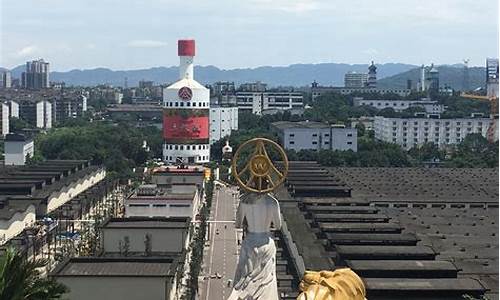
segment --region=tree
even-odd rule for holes
[[[29,128],[33,128],[33,126],[24,120],[16,117],[11,117],[9,120],[10,133],[11,132],[15,133],[20,132],[22,132],[23,129]]]
[[[58,299],[70,290],[66,287],[52,278],[42,278],[39,269],[45,267],[49,261],[43,260],[27,260],[22,255],[9,247],[0,260],[0,300],[45,300]]]
[[[359,122],[360,123],[357,123],[355,127],[357,130],[357,136],[360,137],[364,136],[366,131],[366,129],[363,123]]]

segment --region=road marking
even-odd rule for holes
[[[206,300],[208,300],[210,291],[211,279],[211,275],[213,256],[213,251],[215,242],[214,229],[215,231],[217,227],[217,223],[214,223],[212,230],[213,243],[211,243],[211,250],[209,267],[208,278],[207,291],[206,296]],[[215,221],[217,218],[218,203],[219,197],[219,190],[217,190],[216,195],[215,216],[214,214]]]

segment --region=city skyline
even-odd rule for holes
[[[449,0],[436,3],[428,1],[413,1],[402,3],[390,0],[383,7],[364,1],[336,1],[308,0],[286,1],[251,0],[235,5],[229,1],[210,3],[198,1],[183,3],[164,0],[138,1],[128,1],[126,6],[115,0],[99,1],[74,1],[70,3],[61,0],[27,1],[23,3],[7,0],[0,7],[2,18],[1,31],[0,67],[13,68],[30,60],[42,57],[51,63],[51,70],[58,71],[102,67],[118,70],[142,69],[158,66],[174,66],[178,63],[175,55],[177,38],[194,37],[204,53],[195,59],[196,65],[214,65],[222,69],[251,68],[262,66],[283,66],[299,63],[369,63],[372,59],[379,63],[397,62],[419,65],[423,63],[450,64],[461,63],[463,58],[470,58],[470,66],[484,66],[485,57],[498,57],[498,4],[492,1]]]

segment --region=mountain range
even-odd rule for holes
[[[336,86],[343,86],[344,74],[350,71],[357,72],[367,72],[368,64],[319,63],[321,64],[295,64],[287,66],[264,66],[255,68],[221,69],[214,66],[195,66],[195,79],[204,84],[209,84],[219,81],[234,81],[237,85],[245,82],[260,81],[267,83],[270,87],[287,86],[301,87],[309,86],[314,80],[321,85]],[[63,82],[71,86],[92,86],[102,84],[107,84],[115,86],[124,86],[126,79],[128,86],[137,86],[140,80],[150,80],[157,84],[170,83],[176,81],[178,77],[178,67],[155,67],[147,69],[127,70],[113,70],[105,68],[101,68],[61,72],[55,71],[50,73],[50,81]],[[420,69],[416,65],[396,63],[377,64],[378,86],[386,88],[406,88],[407,79],[411,79],[415,85],[420,76]],[[463,84],[463,68],[459,65],[444,65],[438,67],[441,85],[446,84],[456,89],[461,89]],[[470,87],[473,88],[484,85],[485,77],[485,68],[475,67],[469,69]],[[25,67],[21,65],[11,70],[13,78],[19,78]]]

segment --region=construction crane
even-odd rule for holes
[[[476,94],[461,93],[461,97],[470,99],[479,100],[488,100],[490,103],[490,116],[491,120],[487,133],[487,138],[489,142],[494,143],[495,141],[495,130],[496,124],[495,120],[496,118],[497,120],[499,111],[498,110],[498,97],[492,96],[474,95]]]

